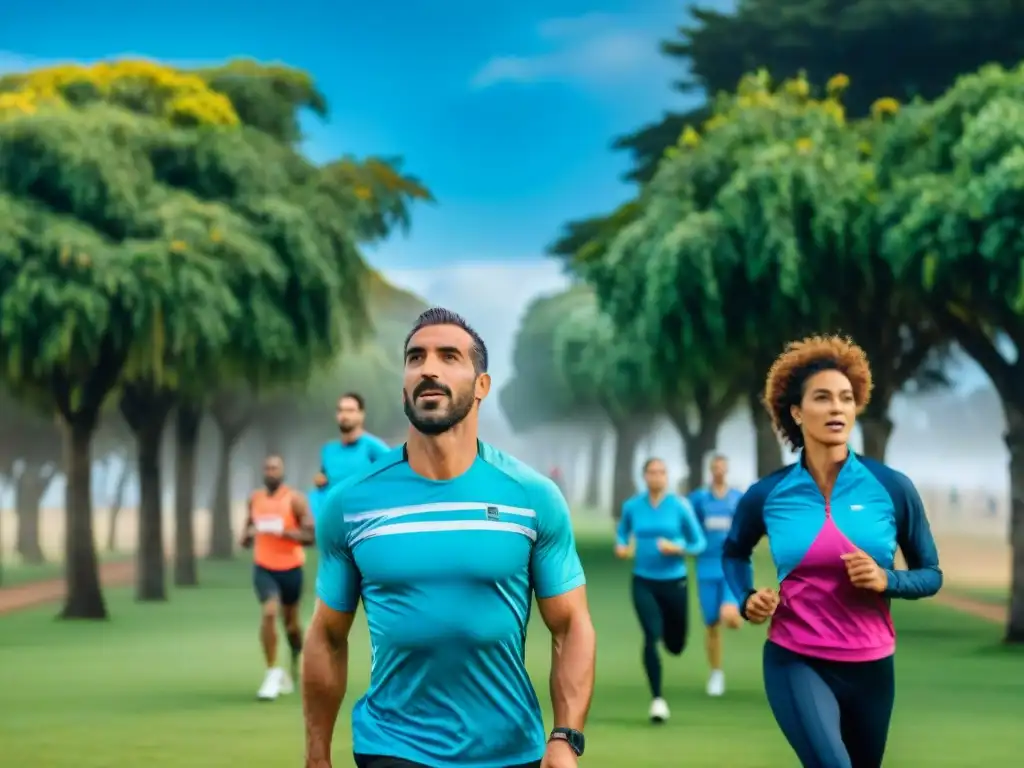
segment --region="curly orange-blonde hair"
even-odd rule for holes
[[[801,404],[805,382],[812,376],[824,370],[838,370],[850,380],[859,415],[870,401],[873,384],[869,362],[863,349],[848,338],[835,335],[817,335],[789,343],[770,368],[765,385],[764,404],[770,415],[775,429],[782,439],[795,449],[803,447],[803,433],[791,414],[791,407]]]

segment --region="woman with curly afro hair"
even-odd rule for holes
[[[740,598],[740,615],[758,625],[772,618],[764,653],[764,685],[775,719],[804,767],[819,768],[880,768],[884,754],[895,693],[894,672],[895,633],[889,610],[890,598],[917,599],[934,595],[943,584],[937,552],[920,496],[909,478],[881,463],[855,454],[847,445],[857,416],[869,403],[872,385],[871,371],[863,350],[846,338],[820,335],[789,344],[768,372],[764,399],[778,433],[799,453],[799,460],[752,485],[740,501],[723,552],[723,570],[732,592]],[[767,535],[781,588],[754,589],[751,555],[759,540]],[[910,570],[895,570],[894,557],[899,546]]]

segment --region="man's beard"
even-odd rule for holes
[[[414,389],[412,400],[403,389],[403,404],[405,415],[414,429],[422,434],[429,436],[441,435],[461,423],[470,413],[475,402],[472,391],[468,392],[464,398],[456,398],[447,387],[431,382],[423,382]],[[443,392],[449,398],[450,406],[447,412],[417,410],[413,404],[415,399],[424,392]]]
[[[265,478],[264,483],[267,490],[271,493],[275,492],[281,485],[282,481],[278,479],[271,479]]]
[[[339,429],[341,433],[346,435],[350,434],[357,429],[357,424],[349,424],[343,423],[339,425]]]

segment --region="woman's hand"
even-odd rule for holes
[[[888,575],[869,555],[861,550],[842,555],[850,582],[856,587],[883,594],[888,587]]]
[[[748,621],[754,624],[762,624],[773,615],[779,603],[779,595],[775,589],[763,588],[750,595],[746,600],[744,612]]]

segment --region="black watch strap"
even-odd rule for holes
[[[583,755],[585,750],[585,738],[582,732],[573,729],[557,727],[552,730],[549,737],[549,741],[554,741],[556,740],[565,741],[578,757]]]

